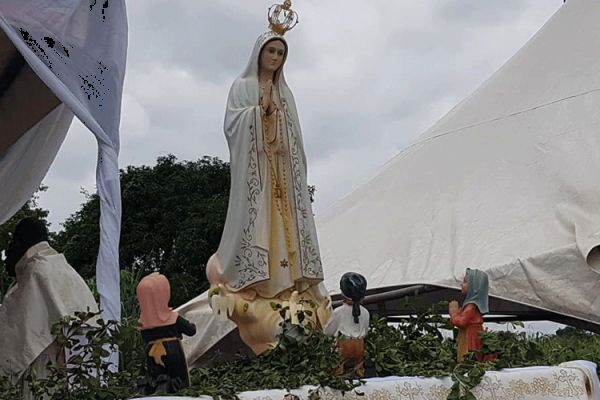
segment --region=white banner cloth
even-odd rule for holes
[[[585,369],[585,362],[573,367],[531,367],[488,372],[478,386],[472,391],[477,400],[559,400],[563,399],[580,400],[598,400],[598,394],[594,392],[594,386],[582,369]],[[327,400],[446,400],[452,385],[451,378],[387,377],[367,379],[365,384],[346,394],[328,389],[320,389],[321,399]],[[284,390],[264,390],[260,391],[245,392],[238,394],[240,400],[281,400],[288,393]],[[212,400],[208,395],[199,397],[149,397],[145,399],[164,400],[191,400],[195,399]],[[309,400],[309,391],[317,388],[306,386],[290,392],[303,400]],[[596,383],[598,379],[594,371],[593,375]]]
[[[84,123],[96,137],[98,142],[97,187],[100,198],[100,246],[97,264],[97,283],[104,319],[120,320],[119,261],[118,256],[121,208],[118,161],[121,100],[125,69],[127,42],[127,20],[124,0],[97,1],[81,0],[1,0],[0,5],[0,28],[25,59],[31,68],[60,101]],[[25,141],[37,134],[30,132],[20,139],[4,154],[0,154],[0,166],[9,168],[11,162],[3,160],[7,156],[32,160],[38,157],[45,158],[44,163],[26,165],[27,171],[34,171],[26,179],[20,192],[0,203],[0,222],[3,222],[31,196],[41,181],[63,139],[66,117],[56,120],[62,128],[51,122],[51,113],[42,123],[56,128],[53,135],[38,125],[38,133],[51,136],[44,146],[31,146]],[[15,174],[0,173],[0,188],[14,186]]]

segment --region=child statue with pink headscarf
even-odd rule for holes
[[[140,317],[138,321],[142,337],[147,344],[147,373],[149,377],[148,381],[140,386],[143,394],[148,395],[158,391],[174,393],[183,388],[189,386],[189,379],[188,368],[181,343],[182,335],[193,336],[196,332],[196,327],[169,307],[170,293],[170,285],[168,280],[163,274],[153,273],[143,278],[139,283],[136,290],[137,297],[140,307]]]

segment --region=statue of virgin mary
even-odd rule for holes
[[[245,71],[232,85],[228,98],[224,130],[229,145],[231,169],[231,187],[227,217],[220,245],[209,266],[211,283],[223,283],[231,292],[251,288],[263,297],[272,298],[290,288],[301,292],[323,280],[323,274],[306,178],[306,161],[296,107],[292,93],[285,80],[283,68],[287,54],[287,45],[283,38],[271,31],[259,36]]]
[[[293,95],[285,79],[283,71],[288,52],[288,44],[282,35],[271,30],[258,37],[245,71],[234,82],[229,93],[225,117],[224,130],[230,151],[231,185],[227,216],[219,248],[207,263],[207,275],[211,285],[211,295],[220,294],[219,298],[239,299],[234,303],[244,302],[242,313],[232,310],[227,314],[239,326],[242,339],[254,349],[264,347],[244,338],[244,320],[265,330],[265,318],[269,318],[273,324],[278,318],[272,308],[256,305],[265,299],[269,305],[273,300],[303,302],[320,305],[329,300],[323,285],[323,272],[307,182],[307,167],[299,120]],[[273,343],[274,337],[271,331],[269,341]],[[316,321],[319,326],[327,321]],[[255,335],[250,331],[246,337]]]

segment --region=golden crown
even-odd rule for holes
[[[285,0],[283,4],[275,4],[270,7],[268,11],[269,29],[278,34],[283,36],[288,31],[294,28],[298,22],[298,15],[295,11],[291,9],[292,4],[291,0]]]

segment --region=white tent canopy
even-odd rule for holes
[[[124,0],[106,2],[81,0],[1,0],[0,5],[0,188],[0,223],[4,223],[28,200],[41,183],[65,137],[74,114],[89,128],[98,140],[97,184],[101,207],[100,230],[100,246],[97,267],[97,284],[105,319],[120,319],[119,273],[118,251],[121,212],[118,162],[120,109],[125,68],[127,41],[127,24]]]
[[[600,264],[597,251],[600,240],[600,99],[600,2],[596,0],[569,0],[527,44],[487,81],[386,165],[376,177],[320,215],[317,222],[327,288],[337,289],[339,277],[346,271],[356,271],[367,276],[370,289],[380,290],[407,285],[421,284],[457,288],[467,267],[484,269],[490,277],[490,294],[498,298],[590,322],[600,325]]]

